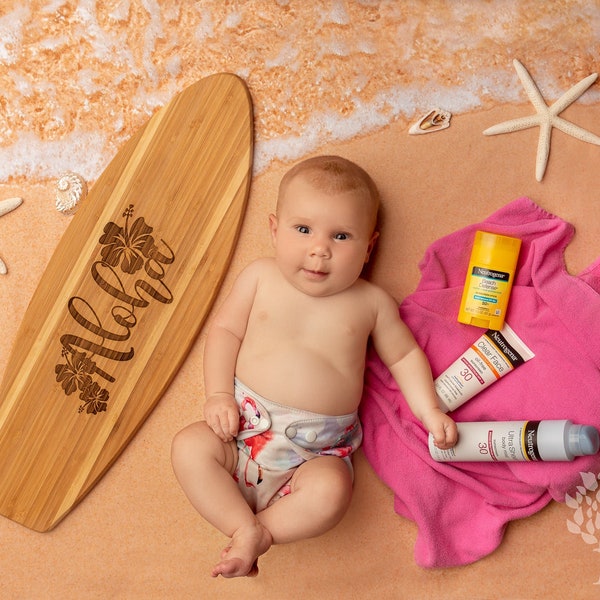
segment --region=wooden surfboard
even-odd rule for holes
[[[0,388],[0,513],[38,532],[54,527],[88,492],[114,462],[157,403],[187,355],[213,303],[235,248],[251,181],[253,143],[251,99],[244,83],[232,74],[216,74],[185,89],[157,113],[123,147],[95,183],[61,239],[43,275],[18,332]]]

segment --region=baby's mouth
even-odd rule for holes
[[[308,269],[303,269],[303,270],[308,279],[315,280],[320,280],[325,278],[328,274],[328,273],[322,271],[316,270]]]

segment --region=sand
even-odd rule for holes
[[[335,152],[358,162],[371,173],[381,189],[384,207],[383,229],[371,275],[400,301],[415,288],[419,279],[417,264],[430,242],[482,218],[523,194],[576,226],[576,235],[565,254],[567,270],[576,275],[600,256],[600,210],[597,178],[600,148],[554,131],[549,164],[542,183],[535,180],[536,129],[494,137],[481,135],[491,124],[533,113],[510,63],[516,53],[540,82],[549,103],[596,68],[590,46],[598,37],[598,3],[544,3],[545,25],[533,16],[541,2],[409,2],[403,18],[395,2],[315,3],[316,8],[298,8],[295,2],[224,3],[222,15],[215,3],[160,3],[131,1],[96,7],[95,2],[30,2],[28,15],[12,15],[9,30],[24,33],[12,44],[0,46],[0,78],[7,82],[1,131],[3,164],[0,199],[21,195],[24,205],[0,219],[0,253],[10,272],[0,277],[0,372],[5,363],[32,292],[70,219],[54,210],[54,177],[66,167],[84,172],[90,186],[117,147],[166,99],[196,77],[221,70],[240,72],[249,82],[256,109],[257,161],[247,212],[236,253],[217,302],[221,302],[237,273],[252,259],[271,252],[267,223],[280,177],[296,157]],[[555,501],[537,515],[508,525],[499,550],[474,564],[458,568],[425,570],[414,563],[415,524],[393,513],[393,494],[378,479],[360,450],[355,459],[355,493],[349,513],[335,529],[320,538],[273,548],[261,559],[259,578],[230,581],[210,579],[209,571],[227,540],[197,516],[175,481],[169,461],[170,441],[178,429],[201,417],[203,392],[201,363],[206,327],[166,394],[121,457],[85,500],[52,531],[41,535],[0,517],[0,562],[2,599],[137,599],[322,598],[443,599],[592,598],[598,594],[600,563],[595,546],[567,529],[575,510]],[[89,109],[73,88],[62,106],[59,93],[47,92],[57,103],[53,113],[33,94],[16,91],[16,80],[43,88],[30,75],[33,63],[74,74],[67,56],[58,65],[52,48],[35,53],[42,38],[61,45],[60,36],[89,25],[92,12],[107,41],[125,35],[121,57],[130,61],[125,70],[92,50],[71,49],[70,60],[79,60],[80,88],[87,68],[95,87],[84,93]],[[442,99],[454,111],[450,128],[430,135],[408,136],[409,124]],[[600,135],[598,83],[562,115]],[[378,94],[392,95],[407,84],[425,90],[420,100],[377,109]],[[277,28],[292,29],[290,13],[308,11],[297,36],[287,43]],[[106,89],[122,70],[128,72],[116,88],[113,114],[107,111]],[[345,105],[336,90],[360,85],[365,89]],[[305,89],[304,108],[290,115],[291,96]],[[204,62],[189,71],[183,67],[198,59],[197,40],[205,42]],[[446,22],[445,46],[432,34]],[[427,60],[431,69],[427,77],[418,69]],[[338,115],[327,128],[323,114]],[[320,36],[307,41],[299,37],[312,32]],[[590,516],[599,513],[590,496]],[[470,90],[468,103],[457,91]],[[89,148],[81,157],[72,148]],[[552,40],[562,35],[562,48]],[[0,15],[0,30],[8,25]],[[52,114],[58,126],[51,131]]]

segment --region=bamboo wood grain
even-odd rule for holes
[[[90,491],[123,450],[159,400],[188,353],[212,305],[230,261],[241,226],[251,179],[253,141],[251,100],[243,82],[231,74],[219,74],[203,79],[180,93],[127,142],[93,186],[60,241],[38,285],[16,337],[0,389],[0,513],[38,532],[50,530]]]

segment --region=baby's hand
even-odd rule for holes
[[[447,449],[452,447],[458,442],[458,431],[455,423],[453,419],[437,408],[432,410],[423,418],[423,423],[430,433],[433,435],[435,446],[441,449]]]
[[[235,438],[238,432],[239,426],[239,414],[238,407],[232,394],[225,393],[219,393],[211,395],[207,398],[204,409],[204,417],[208,425],[223,442],[228,442]]]

